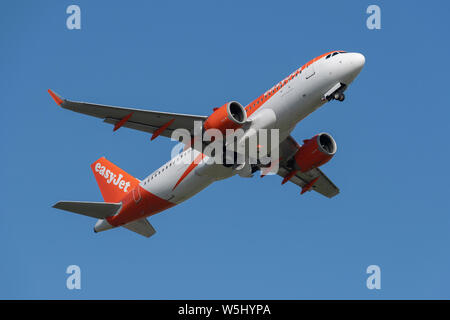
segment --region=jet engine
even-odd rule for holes
[[[204,130],[213,129],[217,129],[224,134],[226,133],[226,129],[232,129],[234,130],[240,128],[245,123],[247,119],[247,115],[245,110],[243,106],[239,103],[235,101],[232,101],[225,104],[219,108],[215,108],[214,111],[207,119],[204,123]]]
[[[335,141],[332,136],[326,133],[321,133],[308,140],[304,140],[304,143],[295,154],[295,161],[301,172],[306,172],[314,168],[320,167],[327,162],[333,157],[337,150],[337,146]]]

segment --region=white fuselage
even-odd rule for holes
[[[296,125],[300,121],[325,103],[324,94],[338,83],[349,85],[355,78],[363,67],[365,61],[363,56],[358,53],[341,53],[331,56],[333,52],[318,57],[295,71],[289,76],[245,107],[251,130],[279,128],[280,142],[287,137]],[[174,204],[178,204],[193,196],[215,181],[230,177],[238,172],[231,167],[226,167],[220,164],[206,164],[207,156],[198,164],[192,161],[202,154],[195,149],[189,148],[166,163],[140,182],[140,186],[158,197]]]

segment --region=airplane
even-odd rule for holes
[[[195,120],[203,123],[203,129],[216,129],[220,130],[242,128],[246,133],[274,127],[279,130],[279,154],[277,174],[283,178],[282,185],[289,181],[301,187],[301,194],[313,190],[329,198],[336,196],[340,192],[337,186],[318,168],[333,157],[337,150],[336,142],[329,133],[320,133],[309,139],[304,140],[302,146],[289,134],[301,120],[326,103],[334,100],[342,102],[345,98],[344,93],[360,72],[365,64],[365,57],[360,53],[338,50],[325,53],[311,60],[297,69],[244,107],[239,102],[231,101],[214,110],[210,116],[202,116],[135,109],[66,100],[49,89],[49,93],[59,107],[102,119],[106,123],[114,125],[113,131],[123,127],[150,133],[152,141],[159,136],[170,137],[176,129],[185,129],[193,133]],[[216,181],[228,178],[237,174],[243,174],[234,166],[204,161],[209,157],[188,143],[183,151],[142,180],[137,179],[103,157],[92,163],[91,167],[105,202],[59,201],[52,207],[98,219],[94,227],[96,233],[122,226],[143,236],[150,237],[156,232],[146,217],[159,213],[185,201]],[[264,177],[262,165],[252,164],[248,177],[260,169]]]

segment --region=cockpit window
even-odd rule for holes
[[[325,59],[329,59],[329,58],[334,56],[340,53],[348,53],[345,51],[337,51],[333,52],[327,55]]]

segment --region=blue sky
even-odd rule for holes
[[[225,1],[131,1],[4,1],[1,5],[0,29],[2,48],[0,52],[1,155],[0,274],[0,298],[115,298],[184,299],[232,298],[291,299],[318,298],[333,299],[450,298],[449,165],[448,121],[450,114],[448,99],[449,44],[447,40],[449,4],[443,1],[413,2],[395,1]],[[330,102],[299,124],[292,134],[299,141],[322,131],[331,132],[338,144],[338,154],[322,169],[341,188],[341,194],[330,200],[312,192],[302,196],[298,187],[292,184],[280,185],[281,177],[243,179],[237,176],[214,184],[183,204],[150,218],[158,233],[148,240],[123,229],[94,234],[92,219],[52,209],[51,205],[59,200],[101,201],[101,196],[89,165],[102,155],[140,179],[168,160],[173,142],[163,138],[150,142],[150,135],[125,129],[112,133],[112,127],[98,120],[57,108],[46,91],[49,87],[69,99],[173,112],[209,115],[213,108],[233,99],[245,104],[315,56],[334,49],[362,52],[366,57],[366,66],[347,92],[345,103]],[[82,30],[67,30],[65,9],[72,3],[81,6]],[[82,290],[67,290],[65,269],[72,264],[81,266]],[[365,9],[371,4],[380,5],[382,30],[367,30]],[[381,266],[381,290],[366,289],[366,267],[373,264]]]

